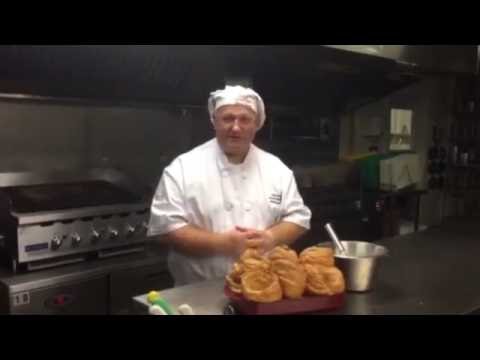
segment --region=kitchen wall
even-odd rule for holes
[[[381,100],[363,107],[353,113],[343,116],[341,120],[340,156],[351,154],[367,153],[370,145],[378,145],[381,152],[388,149],[389,112],[391,108],[407,108],[413,110],[413,132],[414,140],[413,149],[419,154],[422,171],[421,185],[426,187],[428,179],[426,167],[428,149],[432,143],[433,126],[435,123],[443,129],[444,133],[443,142],[447,143],[448,125],[451,121],[452,108],[454,96],[454,79],[449,77],[430,78],[397,92]],[[449,215],[452,210],[452,202],[439,191],[430,191],[427,195],[422,198],[420,213],[420,222],[427,226],[438,224],[444,215]],[[361,134],[373,134],[378,126],[379,137],[366,137]]]
[[[44,104],[6,101],[0,103],[0,172],[78,169],[94,166],[112,166],[124,171],[146,185],[154,186],[158,180],[162,170],[175,156],[204,141],[213,136],[206,109],[192,108],[183,113],[181,109],[164,107],[156,108],[111,107]]]
[[[87,110],[86,122],[90,143],[86,144],[86,151],[89,157],[88,163],[96,167],[112,166],[125,172],[150,186],[155,186],[158,179],[161,175],[163,168],[167,165],[178,155],[190,149],[193,144],[197,144],[209,136],[198,130],[198,123],[208,124],[208,117],[200,110],[189,110],[182,113],[181,109],[171,108],[144,109],[130,108],[91,108]]]
[[[69,168],[76,168],[84,166],[87,161],[85,147],[87,134],[85,124],[86,113],[83,108],[60,106],[41,106],[34,104],[27,104],[0,102],[0,172],[11,171],[40,170],[54,168],[62,169]]]
[[[31,103],[15,101],[0,101],[0,172],[81,169],[92,167],[115,167],[134,177],[140,183],[152,187],[156,185],[164,167],[178,155],[215,136],[205,107],[193,107],[183,108],[167,106],[149,107],[73,105],[46,103]],[[258,145],[277,154],[290,166],[301,163],[310,167],[318,160],[318,164],[335,162],[338,152],[338,133],[337,126],[331,126],[332,139],[327,143],[319,144],[297,140],[288,142],[280,137],[271,143],[269,118],[267,124],[259,136]],[[307,111],[300,118],[315,117]],[[328,181],[331,170],[321,177]]]
[[[49,169],[72,169],[94,166],[116,166],[150,187],[155,185],[163,168],[177,155],[210,138],[213,134],[206,109],[201,107],[190,108],[185,113],[179,108],[158,107],[150,108],[62,105],[15,102],[0,102],[0,171],[33,171]],[[332,150],[323,152],[323,157],[319,155],[318,166],[311,165],[290,164],[299,172],[318,173],[316,178],[321,180],[317,185],[329,185],[340,181],[345,169],[339,166],[339,171],[332,171],[331,166],[319,166],[336,160],[330,153],[338,148],[339,155],[367,152],[372,143],[379,144],[381,149],[386,149],[388,142],[387,136],[389,111],[390,107],[406,107],[414,110],[414,148],[420,155],[422,165],[425,169],[426,153],[431,143],[432,127],[436,121],[447,130],[454,82],[446,77],[427,80],[402,90],[340,119],[340,144],[334,142]],[[428,224],[437,223],[441,217],[442,195],[433,192],[424,198],[421,211],[422,222]],[[377,139],[364,137],[360,135],[366,128],[375,128],[379,122],[381,136]],[[303,151],[302,144],[295,144],[295,152]],[[425,172],[421,182],[424,186],[428,180]],[[450,205],[449,201],[444,208],[448,213]]]

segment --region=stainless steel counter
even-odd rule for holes
[[[162,291],[161,292],[162,297],[172,305],[175,309],[182,304],[189,304],[194,310],[196,315],[222,315],[224,307],[228,304],[228,300],[223,294],[224,280],[220,279],[215,281],[209,281]],[[147,300],[147,294],[133,298],[133,312],[136,314],[147,314],[149,306]]]
[[[480,252],[480,243],[479,238],[480,222],[476,219],[451,219],[441,226],[418,233],[387,239],[381,243],[389,248],[390,256],[380,264],[373,290],[367,293],[347,293],[345,306],[341,309],[327,314],[347,315],[422,314],[470,314],[479,312],[480,308],[480,263],[478,259]],[[189,303],[198,314],[222,314],[225,306],[228,302],[223,293],[223,279],[211,281],[163,291],[162,295],[175,306],[185,303]],[[133,312],[142,314],[148,311],[146,295],[133,297]]]

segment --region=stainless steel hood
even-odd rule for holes
[[[414,72],[426,74],[426,73],[437,74],[447,73],[472,74],[478,72],[478,45],[325,45],[328,47],[369,56],[375,56],[393,60],[404,67],[408,67]]]
[[[123,103],[127,102],[155,104],[186,104],[204,106],[209,92],[223,86],[230,76],[249,78],[268,103],[309,106],[315,107],[326,113],[336,113],[379,98],[419,80],[426,75],[441,75],[446,73],[475,74],[477,64],[477,46],[347,45],[283,45],[263,46],[191,45],[108,45],[42,46],[10,45],[0,47],[0,91],[5,99],[80,101],[85,103],[106,102]]]

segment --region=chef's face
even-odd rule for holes
[[[220,108],[215,112],[214,121],[214,126],[217,139],[224,152],[229,156],[243,156],[247,154],[251,143],[252,143],[258,130],[259,120],[255,113],[247,107],[240,105],[227,105]]]

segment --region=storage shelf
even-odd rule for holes
[[[480,164],[471,164],[467,165],[449,165],[450,168],[457,169],[480,169]]]
[[[459,196],[459,197],[467,195],[480,195],[480,188],[478,189],[445,189],[446,193],[452,196]]]
[[[459,111],[454,112],[454,116],[457,118],[466,119],[470,119],[479,118],[480,120],[480,111],[478,110],[477,110],[473,112],[457,112]]]

